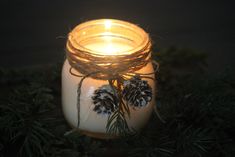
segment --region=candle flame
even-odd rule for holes
[[[105,29],[110,29],[112,25],[112,21],[111,20],[107,20],[105,22],[104,21]]]

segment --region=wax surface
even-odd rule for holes
[[[95,42],[85,45],[86,48],[91,50],[95,52],[94,53],[105,55],[114,55],[129,54],[129,52],[127,52],[134,48],[128,44],[127,43],[122,41],[123,40],[118,41],[114,41],[113,42],[112,37],[104,37],[99,39]]]

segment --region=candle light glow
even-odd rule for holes
[[[130,50],[134,47],[131,47],[130,45],[117,42],[113,42],[112,39],[112,37],[107,36],[94,43],[92,43],[84,46],[88,49],[93,50],[94,50],[104,55],[118,55],[120,51],[121,52],[125,52]]]
[[[107,125],[110,124],[115,124],[112,122],[108,124],[109,116],[102,115],[99,113],[110,113],[112,117],[118,111],[115,107],[111,110],[111,107],[120,106],[120,109],[129,108],[129,112],[122,110],[120,114],[124,115],[123,124],[128,125],[124,128],[133,128],[136,130],[140,130],[147,122],[152,112],[155,98],[154,97],[155,86],[154,77],[154,70],[151,61],[151,42],[147,33],[141,28],[131,23],[123,21],[111,19],[100,19],[86,22],[78,25],[70,32],[66,46],[67,54],[67,58],[65,61],[62,72],[62,106],[65,117],[71,126],[78,129],[86,135],[99,138],[112,138],[119,135],[120,131],[110,134],[107,132],[108,128],[113,128]],[[142,99],[139,99],[138,102],[144,99],[141,105],[147,105],[138,109],[132,106],[126,107],[129,105],[126,99],[124,103],[124,95],[123,93],[124,87],[131,79],[135,79],[134,74],[142,75],[144,77],[138,79],[143,83],[136,84],[139,85],[148,84],[148,90],[153,92],[149,92],[152,97],[147,99],[145,91],[135,92],[143,95]],[[106,104],[102,99],[107,99]],[[117,101],[121,97],[123,101]],[[98,100],[103,102],[99,105]],[[112,119],[116,121],[116,118],[109,118]],[[143,89],[141,87],[136,90]],[[97,92],[98,89],[101,93]]]
[[[84,51],[88,51],[91,53],[103,55],[122,55],[131,54],[136,51],[138,50],[134,49],[140,47],[140,45],[145,45],[147,40],[145,38],[149,36],[140,28],[135,25],[122,21],[110,19],[103,19],[101,20],[94,20],[87,23],[82,24],[75,28],[70,34],[69,38],[71,38],[71,41],[74,41],[74,46],[79,48],[80,49],[84,49]],[[95,26],[90,27],[88,26],[92,24]],[[140,32],[136,33],[136,28]],[[80,30],[86,29],[86,31],[82,31]]]

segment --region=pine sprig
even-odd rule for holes
[[[108,119],[106,127],[107,133],[109,133],[111,135],[115,135],[126,136],[130,134],[131,132],[127,123],[126,118],[130,116],[130,113],[129,106],[123,102],[122,97],[123,79],[117,79],[116,81],[112,80],[109,80],[109,83],[112,88],[116,90],[119,98],[119,104],[118,108],[113,114],[108,117]]]

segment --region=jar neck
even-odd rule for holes
[[[106,29],[105,31],[104,24],[102,26],[102,20],[96,20],[94,21],[90,21],[84,24],[77,26],[69,35],[66,47],[67,54],[67,58],[72,68],[77,70],[84,75],[92,75],[91,77],[102,79],[113,79],[121,75],[129,73],[133,73],[138,70],[145,66],[150,61],[151,57],[151,42],[149,36],[142,29],[135,25],[125,22],[117,20],[113,20],[112,31],[110,28],[108,34]],[[124,51],[118,51],[116,52],[107,50],[113,53],[107,53],[103,51],[97,51],[97,49],[106,50],[105,48],[109,46],[108,44],[112,45],[121,44],[117,46],[118,50],[121,49]],[[89,47],[88,44],[97,44]]]
[[[150,44],[140,51],[137,52],[129,55],[115,56],[105,56],[95,55],[82,51],[75,49],[72,46],[68,41],[67,46],[67,58],[72,68],[73,68],[83,74],[83,75],[94,74],[92,77],[105,80],[110,79],[115,79],[118,75],[128,73],[133,73],[147,65],[151,58]]]

